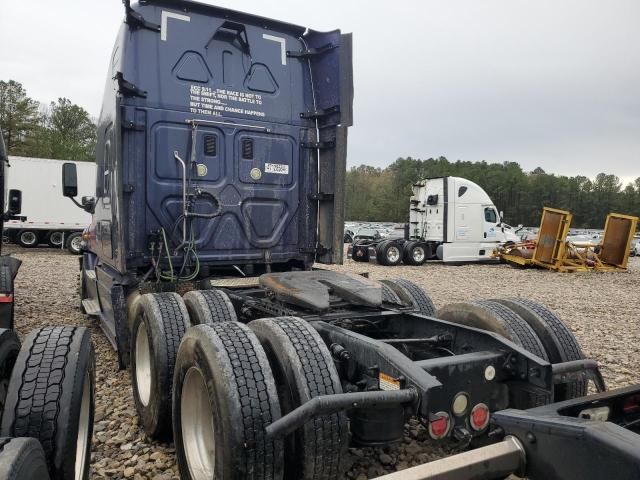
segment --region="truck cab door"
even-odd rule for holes
[[[500,217],[495,206],[491,205],[483,206],[483,237],[484,241],[495,242],[502,242],[503,235],[500,226]]]

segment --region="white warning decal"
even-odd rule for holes
[[[212,116],[222,116],[227,113],[232,113],[246,115],[261,118],[267,115],[262,109],[263,100],[261,95],[253,93],[214,88],[197,85],[190,85],[190,92],[189,105],[191,113]]]
[[[286,175],[289,173],[289,165],[285,164],[284,164],[265,163],[265,167],[264,170],[266,173],[270,173]]]

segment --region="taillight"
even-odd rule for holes
[[[633,395],[625,399],[623,406],[623,410],[625,414],[635,413],[640,412],[640,395]]]
[[[489,422],[490,416],[489,408],[483,403],[479,403],[471,409],[470,418],[470,424],[473,429],[477,431],[481,431],[487,427]]]
[[[445,412],[439,412],[434,415],[430,417],[428,428],[429,433],[432,438],[436,440],[444,438],[448,434],[451,424],[449,415]]]

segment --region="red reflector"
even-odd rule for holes
[[[0,303],[13,303],[14,299],[13,295],[1,294],[0,295]]]
[[[625,414],[640,412],[640,395],[633,395],[625,400],[623,406],[623,410]]]
[[[481,403],[475,406],[472,410],[470,416],[470,422],[473,429],[477,431],[483,430],[488,425],[490,416],[488,407],[485,404]]]
[[[440,412],[434,415],[434,419],[429,422],[429,427],[428,427],[430,436],[435,439],[440,439],[444,437],[449,432],[450,422],[449,415],[444,412]]]

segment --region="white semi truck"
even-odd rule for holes
[[[520,241],[517,232],[512,227],[502,222],[502,216],[487,193],[476,183],[460,177],[442,177],[423,180],[413,185],[413,195],[410,200],[410,220],[407,234],[404,239],[394,239],[377,242],[359,242],[350,248],[352,260],[365,261],[374,260],[383,265],[396,265],[402,262],[412,265],[421,265],[427,260],[436,259],[446,262],[466,262],[491,261],[493,250],[500,244]]]
[[[22,219],[7,220],[4,234],[12,241],[23,247],[29,248],[44,244],[59,248],[65,247],[72,253],[79,255],[83,229],[91,223],[91,214],[75,206],[62,195],[62,165],[67,161],[46,159],[9,156],[8,181],[10,189],[22,190]],[[92,162],[72,162],[77,165],[79,194],[86,196],[95,196],[96,164]]]

